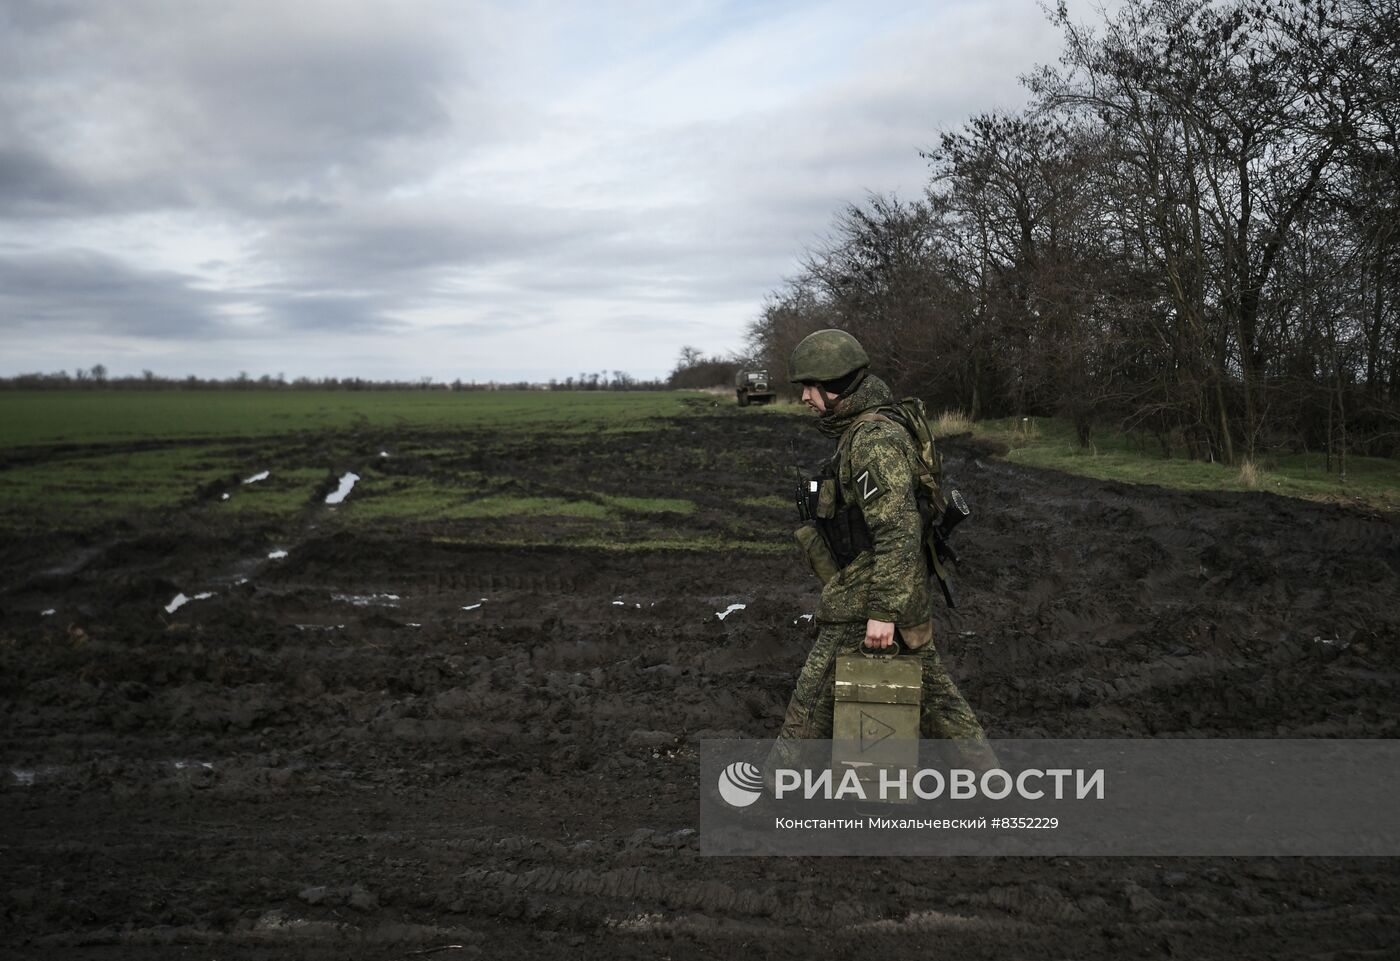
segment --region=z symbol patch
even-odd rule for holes
[[[881,494],[881,490],[870,476],[870,471],[867,470],[857,476],[856,481],[861,494],[862,502],[867,502]]]

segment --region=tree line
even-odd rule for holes
[[[741,359],[735,357],[705,356],[699,348],[687,345],[682,348],[675,366],[667,377],[666,386],[672,389],[704,389],[718,386],[732,388],[735,382],[735,376],[742,364]]]
[[[251,377],[245,372],[231,378],[202,378],[192,375],[181,378],[163,377],[147,369],[139,376],[109,377],[105,365],[98,364],[93,367],[47,373],[26,373],[0,379],[0,390],[60,390],[83,389],[123,390],[337,390],[360,391],[385,390],[440,390],[467,391],[505,390],[602,390],[623,391],[664,389],[667,385],[658,379],[640,380],[623,371],[586,372],[560,379],[552,378],[548,382],[453,381],[436,381],[431,376],[409,381],[377,380],[355,377],[294,378],[289,380],[282,374]]]
[[[1082,444],[1101,425],[1149,432],[1166,452],[1233,463],[1275,449],[1400,452],[1400,237],[1400,6],[1393,0],[1126,0],[1092,26],[1072,21],[1063,3],[1047,12],[1065,37],[1060,61],[1023,77],[1032,98],[1022,112],[981,114],[944,133],[924,154],[931,176],[920,199],[873,195],[836,213],[829,241],[805,254],[800,273],[771,293],[749,331],[751,351],[770,369],[783,370],[794,343],[811,330],[833,326],[855,333],[896,388],[974,416],[1057,415],[1072,421]]]

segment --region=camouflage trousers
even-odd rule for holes
[[[858,652],[865,637],[866,624],[860,622],[823,624],[799,675],[770,762],[775,763],[787,754],[783,744],[788,741],[832,738],[835,697],[835,669],[837,657]],[[934,643],[930,641],[918,651],[899,655],[920,658],[922,670],[922,684],[920,714],[920,738],[948,741],[952,753],[951,762],[977,770],[985,770],[996,766],[996,759],[986,742],[985,733],[972,710],[943,666]]]

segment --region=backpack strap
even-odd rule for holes
[[[881,421],[895,423],[894,419],[876,411],[867,411],[857,416],[848,427],[839,440],[836,455],[836,462],[838,473],[845,461],[846,454],[852,441],[855,430],[861,424]]]
[[[855,418],[842,435],[838,443],[838,453],[842,452],[849,446],[856,427],[861,424],[879,421],[893,422],[892,418],[876,411],[866,411]]]
[[[913,447],[915,459],[919,465],[916,471],[916,490],[922,490],[931,503],[934,510],[941,514],[946,507],[941,489],[941,459],[938,455],[925,419],[923,436],[912,428],[908,419],[911,415],[902,404],[864,412],[857,416],[839,439],[836,457],[836,466],[839,473],[843,465],[856,428],[860,424],[880,421],[896,424],[903,428]],[[916,417],[922,417],[922,402],[916,402],[919,406],[911,414]]]

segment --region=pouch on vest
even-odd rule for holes
[[[842,503],[840,484],[829,466],[827,471],[816,477],[802,481],[798,490],[798,505],[802,520],[809,522],[795,534],[814,571],[826,583],[835,573],[849,566],[860,553],[873,547],[873,539],[858,503]],[[810,526],[825,547],[823,551],[810,544],[806,528]]]
[[[836,560],[826,542],[822,537],[815,524],[809,523],[797,529],[794,535],[811,569],[824,585],[836,576],[839,570]]]
[[[832,476],[817,478],[818,487],[815,517],[825,520],[832,519],[836,515],[839,499],[839,489],[836,478]]]
[[[828,473],[818,479],[818,489],[815,519],[817,529],[835,561],[838,570],[848,567],[860,553],[873,547],[873,540],[859,503],[846,503],[842,500],[840,483],[834,473],[834,462],[828,469]]]

